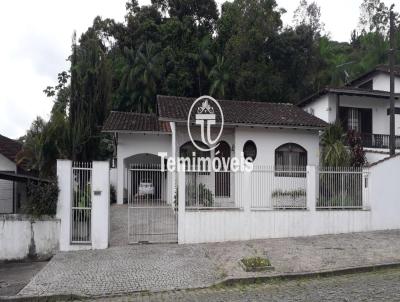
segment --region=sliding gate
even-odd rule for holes
[[[160,165],[131,165],[127,171],[128,209],[128,231],[129,243],[168,243],[177,242],[177,209],[175,205],[175,201],[172,178],[173,174],[166,171],[162,171]]]

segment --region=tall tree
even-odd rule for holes
[[[71,152],[73,160],[87,160],[101,157],[99,150],[96,146],[101,142],[100,127],[103,123],[109,111],[111,95],[111,79],[110,66],[106,54],[106,49],[95,30],[89,29],[86,33],[82,35],[79,45],[73,42],[73,46],[71,60],[71,97],[69,109],[69,113],[71,142]]]

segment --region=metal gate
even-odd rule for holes
[[[128,206],[128,231],[129,243],[172,243],[177,242],[177,216],[178,216],[173,186],[173,174],[166,171],[162,171],[160,165],[131,165],[127,172]]]
[[[71,227],[71,243],[91,244],[91,209],[92,205],[91,200],[91,196],[92,162],[74,162],[72,168],[72,204]]]

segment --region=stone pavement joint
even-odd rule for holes
[[[262,278],[278,277],[284,275],[294,275],[345,270],[360,267],[376,266],[381,264],[400,263],[400,230],[293,238],[270,239],[249,241],[190,245],[138,245],[115,247],[104,250],[85,251],[62,253],[57,254],[46,266],[19,294],[19,296],[43,296],[69,294],[84,296],[94,296],[117,295],[142,291],[156,292],[180,289],[202,288],[217,284],[227,279]],[[263,255],[269,258],[276,271],[250,273],[244,272],[237,262],[242,258],[256,255]]]

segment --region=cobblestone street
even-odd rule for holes
[[[221,302],[226,301],[307,301],[309,302],[332,301],[400,301],[400,269],[392,269],[390,270],[381,270],[370,273],[363,273],[332,277],[307,279],[287,281],[274,281],[271,283],[252,285],[239,285],[231,287],[225,287],[213,289],[206,289],[186,291],[178,291],[167,293],[135,295],[128,297],[121,297],[110,299],[100,299],[96,302],[104,301],[119,302],[131,301],[136,302],[165,301],[217,301]]]
[[[375,232],[275,239],[235,242],[183,245],[167,244],[122,246],[99,250],[59,253],[46,265],[18,295],[23,296],[41,296],[71,294],[83,296],[96,296],[126,294],[141,291],[148,291],[152,292],[169,290],[208,287],[227,279],[243,278],[336,270],[350,268],[400,262],[400,230]],[[276,270],[256,273],[245,272],[238,263],[242,257],[262,255],[270,259]]]

